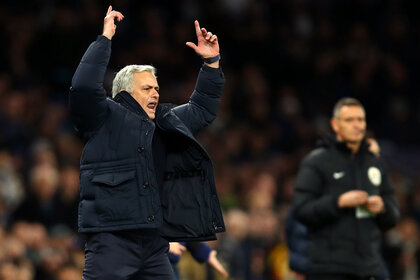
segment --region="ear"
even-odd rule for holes
[[[337,119],[333,117],[332,119],[331,117],[330,124],[334,132],[337,133],[338,129]]]

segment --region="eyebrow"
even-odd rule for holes
[[[158,90],[161,88],[158,86],[154,86],[146,84],[146,85],[143,86],[143,88],[154,88]]]
[[[366,119],[366,117],[354,116],[348,116],[350,117],[346,117],[342,118],[345,120],[352,119]]]

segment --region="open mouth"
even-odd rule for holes
[[[147,108],[152,109],[150,110],[155,110],[157,106],[157,102],[149,102],[147,106]]]

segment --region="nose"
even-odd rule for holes
[[[155,89],[153,89],[152,97],[157,98],[159,98],[159,92]]]

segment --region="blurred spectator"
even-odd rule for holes
[[[54,207],[54,196],[56,193],[58,185],[59,175],[57,169],[53,166],[44,164],[33,167],[30,174],[30,185],[31,187],[22,203],[18,206],[11,216],[12,222],[19,221],[36,222],[41,223],[48,228],[52,227],[53,225],[57,223],[56,216],[56,210]]]
[[[59,183],[57,192],[54,198],[54,206],[56,214],[55,224],[59,224],[67,226],[68,230],[72,231],[76,231],[77,225],[78,206],[79,198],[79,171],[77,166],[66,165],[61,168],[59,175]]]
[[[388,260],[388,265],[392,279],[418,279],[420,276],[420,256],[419,237],[418,224],[416,224],[415,220],[411,218],[404,218],[398,223],[397,227],[390,231],[386,236],[387,242],[384,251],[385,256]]]
[[[82,278],[82,274],[79,268],[74,266],[68,265],[60,268],[58,272],[58,277],[55,279],[60,280],[79,280]]]
[[[245,279],[249,273],[247,266],[248,258],[245,248],[243,247],[243,243],[248,234],[248,218],[246,213],[238,209],[233,209],[224,214],[227,233],[222,234],[216,244],[216,249],[219,253],[219,258],[226,264],[226,268],[231,278],[239,280]]]
[[[14,169],[12,158],[7,151],[2,150],[0,153],[0,225],[5,225],[8,219],[10,214],[21,202],[23,198],[24,194],[24,190],[22,186],[22,182],[16,173]]]

